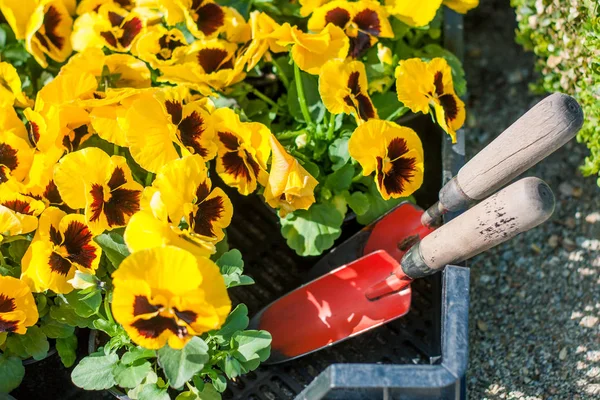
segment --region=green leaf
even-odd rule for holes
[[[351,195],[349,194],[345,196],[345,198],[349,206],[357,216],[365,214],[370,208],[370,204],[369,197],[365,194],[361,192],[353,192]]]
[[[0,393],[8,393],[10,392],[19,386],[25,374],[25,369],[20,359],[16,357],[8,357],[5,355],[0,356]]]
[[[341,168],[335,171],[327,177],[325,184],[326,187],[333,191],[340,192],[346,190],[351,186],[353,178],[355,174],[355,167],[351,164],[346,164]]]
[[[176,400],[199,400],[200,398],[198,393],[190,390],[190,391],[183,392],[178,395],[175,399]]]
[[[212,384],[216,390],[220,393],[222,393],[226,390],[227,386],[227,381],[226,377],[222,374],[218,373],[215,373],[213,377],[213,375],[211,375]]]
[[[96,314],[102,302],[102,295],[100,290],[96,290],[93,292],[86,294],[81,293],[81,291],[75,290],[64,296],[70,306],[74,309],[75,313],[81,317],[88,318],[93,315]]]
[[[223,254],[216,262],[220,269],[224,279],[226,287],[232,287],[244,285],[249,285],[254,283],[254,280],[248,276],[242,275],[244,263],[243,262],[241,253],[236,248]]]
[[[56,348],[59,355],[64,366],[68,368],[72,366],[76,360],[77,336],[73,335],[65,338],[60,338],[56,339]]]
[[[399,40],[403,38],[410,29],[410,26],[404,23],[398,19],[396,18],[391,18],[390,20],[392,28],[394,35],[394,40]]]
[[[332,203],[324,203],[322,204],[314,204],[307,210],[298,210],[288,214],[285,218],[281,219],[281,229],[282,235],[286,238],[288,246],[295,250],[300,256],[319,255],[325,250],[332,246],[341,233],[341,227],[344,217]]]
[[[20,335],[21,341],[26,351],[36,360],[40,360],[44,359],[47,355],[49,348],[49,343],[46,336],[41,329],[37,326],[32,326],[27,329],[26,335]]]
[[[219,366],[227,376],[228,378],[233,379],[241,375],[242,373],[242,367],[240,362],[235,358],[231,355],[228,354],[224,359],[220,360],[218,364]]]
[[[8,250],[11,259],[19,264],[30,244],[29,240],[17,240],[10,243]]]
[[[270,349],[270,345],[272,340],[271,334],[266,331],[262,330],[259,331],[253,330],[238,332],[234,335],[232,340],[236,346],[236,350],[233,354],[239,361],[249,361],[258,357],[261,362],[266,360],[270,354],[270,350],[265,353],[264,352],[260,353],[263,349]]]
[[[145,349],[140,347],[136,347],[123,354],[121,358],[121,363],[128,365],[133,363],[138,360],[151,358],[156,357],[156,350]]]
[[[321,99],[318,89],[318,79],[316,76],[301,72],[302,82],[307,105],[312,121],[318,124],[324,119],[326,109]],[[291,115],[299,122],[305,122],[300,106],[298,93],[295,79],[290,85],[288,93],[288,108]]]
[[[179,350],[173,349],[166,345],[158,351],[158,361],[170,383],[175,388],[180,388],[198,372],[201,371],[205,363],[209,360],[207,344],[200,338],[196,336],[189,341],[183,349]]]
[[[42,332],[49,338],[55,339],[60,338],[66,338],[74,334],[74,327],[60,322],[50,317],[45,320],[45,321],[41,326]]]
[[[215,263],[223,270],[224,267],[236,267],[243,271],[244,263],[242,257],[242,255],[240,251],[236,249],[232,249],[224,253]]]
[[[74,384],[79,387],[88,390],[101,390],[110,388],[116,384],[113,373],[113,370],[118,361],[118,357],[114,352],[107,355],[102,352],[96,352],[82,359],[72,372],[71,377]]]
[[[376,93],[371,96],[371,99],[378,112],[379,119],[385,120],[399,109],[403,107],[403,104],[399,101],[395,92],[389,91],[385,93]]]
[[[152,370],[152,366],[150,362],[140,359],[129,365],[122,363],[116,363],[113,369],[113,374],[116,382],[120,387],[127,388],[133,388],[137,387]]]
[[[215,335],[221,343],[228,343],[235,332],[244,330],[248,326],[249,322],[248,313],[248,307],[244,304],[239,304],[228,316],[226,320],[221,329],[216,332]]]
[[[30,355],[25,348],[21,339],[21,335],[11,335],[6,338],[6,350],[5,348],[6,353],[20,357],[21,359],[25,359],[30,357]]]
[[[108,258],[116,269],[120,264],[130,253],[127,247],[124,242],[123,236],[115,232],[108,232],[95,237],[94,240],[102,249],[107,258]]]
[[[153,383],[144,385],[138,396],[138,400],[170,400],[170,397],[167,392],[167,388],[160,388],[157,384]]]
[[[339,169],[346,165],[350,159],[350,155],[348,149],[348,145],[349,137],[343,137],[337,139],[329,146],[328,151],[329,156],[330,160],[334,163],[332,167],[334,171]]]
[[[222,398],[221,396],[213,386],[209,384],[205,384],[203,389],[199,394],[199,399],[202,400],[221,400]]]

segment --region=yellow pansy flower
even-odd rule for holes
[[[93,240],[93,234],[83,215],[79,214],[68,214],[54,207],[50,207],[44,211],[40,217],[38,229],[31,244],[24,255],[22,262],[22,274],[21,279],[26,282],[34,292],[42,292],[48,290],[65,294],[71,292],[74,288],[68,281],[73,279],[76,271],[94,274],[100,263],[101,249]]]
[[[272,207],[280,210],[281,217],[285,217],[289,212],[300,209],[306,210],[315,202],[314,189],[318,185],[318,181],[303,168],[295,158],[288,154],[278,141],[271,134],[270,141],[272,153],[271,167],[267,184],[264,193],[265,201]]]
[[[308,22],[308,29],[315,32],[320,31],[330,23],[344,30],[350,41],[350,45],[348,55],[353,58],[361,58],[365,53],[373,44],[377,42],[377,38],[390,38],[395,37],[388,19],[388,15],[385,9],[378,2],[369,0],[360,0],[356,2],[349,2],[345,0],[337,0],[329,2],[315,10]]]
[[[82,15],[91,12],[96,12],[102,5],[107,4],[113,4],[118,6],[128,11],[130,11],[136,7],[137,0],[83,0],[79,2],[76,8],[76,15]]]
[[[409,0],[385,0],[385,5],[390,15],[392,15],[408,25],[416,27],[424,26],[430,23],[436,15],[437,11],[441,6],[443,0],[423,0],[416,2]]]
[[[249,71],[255,67],[265,54],[268,51],[276,53],[288,51],[286,46],[278,43],[283,38],[288,38],[287,42],[291,42],[291,27],[289,23],[279,24],[267,14],[263,12],[253,11],[250,15],[250,23],[252,40],[245,48],[241,57],[243,64],[246,64],[246,70]]]
[[[231,7],[223,7],[225,14],[225,26],[223,35],[227,41],[238,43],[247,43],[251,38],[251,26],[235,8]]]
[[[266,170],[266,164],[270,154],[269,140],[271,133],[265,125],[255,122],[241,122],[238,115],[230,109],[222,108],[213,112],[213,123],[215,127],[218,144],[218,150],[216,170],[223,181],[228,185],[234,187],[243,195],[248,195],[256,190],[257,182],[264,186],[267,182],[268,176]]]
[[[152,185],[160,192],[161,199],[165,206],[169,219],[173,221],[179,221],[183,218],[193,233],[219,241],[224,237],[223,229],[230,224],[233,212],[233,207],[227,195],[219,188],[214,188],[211,192],[212,184],[206,166],[206,161],[198,155],[192,155],[168,162],[159,171]]]
[[[0,133],[0,184],[5,183],[12,179],[21,182],[27,177],[33,161],[34,149],[30,146],[26,140],[9,131]]]
[[[213,140],[214,133],[206,100],[197,100],[186,104],[186,91],[180,88],[159,91],[154,94],[145,94],[132,103],[125,117],[126,133],[126,139],[132,156],[137,163],[147,170],[156,173],[167,162],[186,155],[197,154],[207,160],[214,158],[217,149]]]
[[[424,165],[424,154],[420,139],[412,129],[400,126],[393,122],[372,119],[356,128],[350,139],[348,147],[350,155],[363,167],[363,176],[367,176],[375,172],[375,182],[383,199],[396,198],[409,196],[420,187],[423,181]]]
[[[58,62],[64,62],[72,52],[70,38],[73,26],[73,21],[68,10],[62,0],[42,0],[31,15],[28,21],[26,30],[25,45],[26,49],[44,69],[48,66],[46,56]]]
[[[37,93],[34,110],[39,113],[43,114],[50,113],[52,107],[77,104],[80,100],[93,99],[98,86],[98,81],[94,75],[85,71],[72,71],[62,72],[46,85]]]
[[[328,61],[336,59],[339,60],[344,60],[347,56],[350,44],[348,38],[342,29],[332,24],[328,24],[323,30],[318,33],[305,33],[295,27],[292,27],[289,38],[283,37],[278,39],[278,44],[283,45],[292,45],[291,52],[292,58],[299,68],[308,73],[315,75],[319,74],[321,67]],[[287,36],[287,31],[282,33]]]
[[[188,44],[182,32],[177,28],[168,29],[160,25],[156,25],[147,28],[139,37],[134,44],[131,51],[136,56],[142,60],[148,62],[153,68],[157,69],[164,66],[172,65],[182,60],[186,53]]]
[[[8,276],[0,276],[0,334],[6,332],[20,334],[25,334],[28,327],[33,326],[38,320],[39,316],[36,304],[32,294],[26,283],[16,278]]]
[[[13,104],[20,107],[28,107],[33,106],[33,101],[27,97],[27,95],[22,91],[21,86],[22,85],[21,80],[15,68],[10,64],[6,62],[0,62],[0,108],[12,108]]]
[[[88,73],[93,75],[96,79],[98,83],[98,87],[103,90],[110,88],[147,88],[151,86],[151,73],[144,62],[130,55],[124,54],[115,54],[105,55],[101,49],[97,48],[89,48],[71,57],[67,63],[61,69],[61,74],[79,74]]]
[[[38,225],[38,216],[43,212],[46,207],[44,203],[31,197],[20,194],[11,189],[4,187],[0,188],[0,204],[3,208],[3,212],[10,213],[19,221],[20,229],[20,233],[24,234],[34,231]],[[13,218],[5,217],[8,220]]]
[[[359,61],[354,61],[346,62],[338,60],[331,60],[322,67],[319,77],[319,92],[324,104],[329,111],[334,114],[344,113],[349,114],[354,114],[358,123],[374,118],[378,118],[376,110],[368,94],[368,85],[365,67],[363,63]]]
[[[112,229],[126,225],[130,217],[140,209],[140,198],[143,187],[132,179],[131,172],[124,157],[116,156],[110,156],[100,149],[91,147],[68,154],[62,158],[54,168],[54,181],[62,198],[67,205],[75,210],[85,208],[85,215],[87,223],[94,234],[100,234],[107,229]]]
[[[455,11],[462,14],[466,14],[470,10],[477,7],[479,4],[479,0],[443,0],[443,4]]]
[[[97,12],[90,12],[78,17],[74,24],[72,39],[73,49],[77,51],[82,51],[88,48],[101,48],[106,47],[113,51],[120,52],[128,52],[136,38],[144,28],[145,22],[142,17],[134,12],[130,12],[111,3],[101,5]]]
[[[429,113],[432,108],[435,113],[437,123],[451,136],[453,143],[456,142],[456,132],[463,124],[465,120],[465,105],[454,92],[451,69],[444,58],[435,58],[428,62],[415,58],[401,61],[395,72],[398,100],[414,112]]]
[[[195,335],[219,328],[224,322],[231,309],[231,302],[228,296],[224,281],[217,265],[207,258],[194,256],[185,250],[170,246],[166,246],[134,252],[123,261],[118,269],[113,274],[114,290],[112,300],[112,309],[115,320],[122,325],[134,343],[149,349],[160,349],[167,343],[171,348],[180,349]]]
[[[190,45],[184,58],[180,63],[160,68],[162,76],[158,78],[158,82],[167,82],[175,84],[188,86],[198,91],[204,95],[210,95],[213,90],[222,90],[227,87],[242,80],[245,76],[242,62],[236,58],[237,45],[220,39],[210,39],[212,40],[197,41]]]
[[[39,0],[0,0],[0,10],[6,20],[14,33],[17,40],[25,39],[27,34],[27,25],[31,15],[34,13],[39,4]]]
[[[178,2],[182,8],[187,28],[193,36],[199,39],[214,38],[225,29],[226,21],[226,15],[225,8],[217,4],[212,0],[185,0]]]

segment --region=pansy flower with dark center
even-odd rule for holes
[[[1,336],[8,333],[25,334],[28,327],[33,326],[38,320],[39,316],[36,304],[30,289],[25,282],[10,276],[0,276],[0,343],[6,338]]]
[[[33,161],[34,150],[25,139],[17,136],[9,131],[0,133],[0,186],[12,179],[20,182],[24,180],[29,172]]]
[[[325,64],[321,70],[319,78],[319,92],[324,104],[329,111],[334,114],[344,113],[349,114],[353,114],[359,123],[374,118],[378,118],[376,110],[368,94],[368,85],[365,68],[363,63],[359,61],[343,62],[345,61],[332,60]]]
[[[124,260],[112,276],[114,287],[112,309],[115,320],[122,325],[134,343],[149,349],[159,349],[167,344],[174,349],[181,349],[194,336],[221,327],[231,309],[231,302],[218,266],[206,257],[194,257],[190,252],[174,246],[164,246],[134,252]]]
[[[241,122],[238,115],[232,109],[222,108],[215,111],[213,115],[216,132],[216,138],[218,142],[218,150],[216,171],[227,185],[234,187],[243,195],[247,195],[255,191],[259,182],[263,186],[267,184],[268,176],[266,169],[266,164],[271,152],[269,141],[271,133],[265,125],[254,122]]]
[[[70,293],[74,287],[67,282],[73,278],[77,270],[90,274],[94,274],[100,262],[101,249],[93,240],[93,234],[83,214],[68,214],[54,207],[50,207],[41,214],[38,229],[22,261],[23,270],[21,279],[27,282],[34,292],[39,292],[51,290],[57,293]]]
[[[191,155],[183,158],[171,161],[161,168],[152,184],[160,193],[161,199],[165,206],[169,219],[176,222],[183,218],[189,227],[189,233],[198,235],[219,242],[224,236],[223,230],[230,224],[233,212],[233,208],[230,200],[220,187],[212,189],[212,184],[209,178],[205,160],[197,155]]]
[[[132,179],[131,172],[124,157],[116,156],[110,156],[98,148],[91,147],[68,154],[61,159],[54,169],[54,180],[61,197],[68,206],[74,209],[80,209],[85,208],[85,217],[91,231],[96,235],[108,229],[112,229],[126,225],[130,217],[140,209],[140,201],[142,186]]]
[[[316,9],[308,22],[308,29],[315,32],[321,31],[327,24],[332,24],[343,29],[350,40],[350,45],[348,56],[354,58],[361,58],[369,48],[376,42],[378,38],[392,38],[394,35],[388,19],[388,15],[385,9],[378,2],[369,0],[362,0],[355,2],[350,2],[343,0],[336,0]]]
[[[414,112],[428,113],[433,112],[440,127],[449,134],[453,142],[456,142],[456,131],[465,123],[465,105],[456,94],[453,85],[451,68],[444,58],[435,58],[427,62],[416,58],[401,61],[395,72],[398,100]]]
[[[242,58],[236,58],[237,45],[220,39],[212,39],[203,41],[197,41],[190,45],[183,60],[173,65],[165,66],[160,69],[162,75],[157,81],[186,85],[207,96],[211,94],[213,90],[221,90],[244,79]]]
[[[207,160],[214,158],[217,149],[213,139],[214,133],[209,112],[211,105],[205,100],[197,100],[186,104],[187,93],[182,89],[172,88],[151,94],[141,95],[139,100],[134,101],[126,115],[126,122],[127,126],[126,137],[132,157],[139,165],[148,170],[156,173],[167,162],[187,155],[196,154]]]
[[[98,12],[101,6],[108,3],[113,3],[125,10],[130,11],[136,6],[137,0],[83,0],[78,3],[76,10],[76,15],[81,15],[85,14],[89,12]]]
[[[73,21],[67,8],[62,0],[41,1],[29,18],[27,25],[25,46],[27,50],[44,69],[48,66],[46,55],[56,62],[64,62],[72,52],[70,40],[73,25]]]
[[[147,28],[140,36],[132,48],[132,53],[144,61],[148,62],[153,68],[158,69],[163,66],[173,65],[183,59],[186,54],[188,44],[182,32],[178,29],[168,29],[160,25],[155,25]]]
[[[400,126],[392,122],[372,119],[357,127],[351,137],[348,145],[349,153],[363,167],[363,175],[367,176],[375,172],[375,183],[384,200],[409,196],[420,187],[423,181],[424,165],[424,155],[422,145],[418,136],[412,129]]]
[[[133,11],[130,12],[112,3],[101,5],[97,12],[89,12],[77,18],[73,27],[73,35],[72,37],[73,49],[77,51],[82,51],[88,48],[99,48],[106,47],[113,51],[120,52],[128,52],[137,36],[141,33],[145,25],[144,19],[139,15]]]
[[[216,36],[225,29],[226,23],[226,13],[224,8],[217,4],[212,0],[188,0],[182,2],[186,23],[188,29],[192,35],[199,39],[212,38]]]
[[[19,233],[24,234],[34,231],[38,226],[38,216],[43,212],[46,207],[45,203],[32,197],[19,194],[12,189],[5,186],[0,189],[0,205],[3,207],[0,213],[7,214],[2,218],[8,221],[14,218],[19,222]]]

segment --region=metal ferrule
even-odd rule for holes
[[[459,184],[456,175],[447,184],[443,186],[439,193],[439,199],[441,199],[423,213],[421,221],[423,225],[431,227],[435,226],[440,223],[442,215],[448,212],[453,212],[462,210],[467,208],[475,201],[465,194]]]
[[[401,267],[403,271],[409,278],[414,279],[421,278],[432,274],[438,271],[432,269],[426,264],[424,259],[421,253],[420,244],[419,242],[406,252],[401,261]]]

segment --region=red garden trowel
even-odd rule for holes
[[[252,319],[251,328],[268,330],[273,337],[271,356],[266,363],[279,363],[307,354],[365,332],[402,316],[409,311],[411,295],[410,281],[441,271],[448,264],[460,262],[476,255],[542,223],[550,217],[554,208],[554,197],[548,185],[538,178],[530,177],[516,182],[478,204],[425,237],[403,254],[399,262],[384,250],[377,250],[302,286],[272,303]]]
[[[541,102],[520,119],[471,161],[462,168],[457,177],[440,191],[440,206],[436,205],[425,214],[417,207],[408,203],[401,205],[338,247],[316,265],[316,269],[326,273],[344,264],[348,264],[292,292],[268,306],[251,321],[254,327],[270,330],[273,335],[273,354],[268,362],[275,363],[294,358],[373,328],[405,314],[410,306],[410,289],[406,287],[406,280],[393,273],[408,248],[433,230],[430,226],[443,212],[458,210],[482,198],[552,152],[574,136],[582,122],[582,113],[576,102],[566,95],[554,94]],[[361,305],[379,310],[382,314],[377,317],[361,311]],[[375,301],[371,299],[395,289],[395,294],[383,296]],[[291,334],[290,329],[301,334]]]

